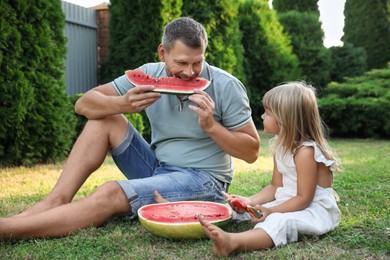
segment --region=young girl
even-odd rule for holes
[[[336,203],[332,187],[333,172],[337,164],[335,157],[324,137],[323,124],[319,114],[314,88],[302,82],[292,82],[274,88],[267,92],[263,98],[263,105],[266,111],[262,116],[265,132],[275,134],[272,140],[271,147],[274,157],[274,169],[271,183],[259,192],[247,198],[241,197],[246,203],[255,207],[263,216],[258,219],[252,216],[252,222],[256,224],[254,229],[240,233],[228,233],[208,222],[201,215],[200,220],[203,230],[213,242],[215,255],[222,257],[226,256],[235,251],[249,251],[280,246],[298,240],[298,234],[306,234],[321,235],[334,229],[340,222],[340,211]],[[228,195],[227,203],[234,197]],[[241,212],[231,204],[232,208],[237,212]]]

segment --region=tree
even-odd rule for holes
[[[364,48],[360,47],[354,47],[351,43],[347,43],[342,46],[330,47],[333,66],[331,72],[331,80],[341,82],[346,77],[351,77],[358,76],[362,74],[367,70],[366,55]]]
[[[221,68],[233,74],[243,82],[246,83],[245,74],[243,68],[243,48],[241,44],[241,33],[239,29],[239,25],[237,16],[238,10],[238,1],[232,0],[200,1],[183,0],[182,16],[190,16],[199,22],[203,24],[208,34],[209,42],[206,53],[207,60],[210,64]]]
[[[1,34],[0,39],[0,87],[2,108],[0,113],[1,117],[0,138],[0,166],[11,165],[42,163],[60,160],[66,156],[70,148],[75,131],[76,120],[73,113],[73,108],[69,97],[65,94],[64,73],[64,64],[66,53],[64,30],[64,24],[65,20],[60,1],[42,0],[23,0],[17,1],[7,0],[0,3],[0,9],[3,14],[0,19]]]
[[[321,27],[321,23],[319,19],[320,15],[318,8],[317,0],[302,0],[298,1],[282,0],[272,0],[273,6],[277,11],[279,19],[283,25],[286,32],[290,35],[294,52],[298,57],[303,75],[302,79],[310,82],[319,87],[325,86],[330,81],[331,60],[330,53],[323,45],[324,32]]]
[[[313,83],[317,87],[325,86],[330,81],[331,59],[330,53],[323,45],[323,32],[321,28],[321,25],[316,14],[309,12],[302,13],[295,11],[289,11],[289,12],[278,14],[279,20],[284,26],[286,32],[290,35],[294,53],[296,54],[299,60],[299,66],[303,73],[303,77],[302,79]]]
[[[367,64],[369,69],[386,67],[387,62],[390,60],[390,29],[388,4],[387,0],[366,1],[364,0],[347,0],[345,5],[344,14],[345,18],[344,33],[342,40],[345,43],[351,43],[356,47],[362,47],[366,50],[367,56]]]
[[[318,5],[317,7],[318,0],[301,0],[297,1],[285,0],[273,0],[272,2],[273,8],[274,8],[279,12],[297,11],[300,12],[315,12],[319,14]]]
[[[274,86],[282,82],[290,80],[295,80],[300,77],[297,57],[293,54],[290,39],[283,31],[282,25],[278,21],[275,11],[271,10],[266,2],[262,0],[245,0],[241,2],[239,10],[240,28],[243,34],[242,41],[245,51],[245,59],[244,66],[247,79],[247,85],[254,117],[256,124],[261,124],[260,116],[263,111],[262,102],[262,98],[265,92]]]
[[[162,35],[165,24],[181,15],[182,0],[156,0],[132,1],[130,5],[128,0],[111,0],[109,5],[110,19],[109,28],[110,32],[109,55],[107,63],[102,65],[103,75],[103,80],[108,81],[118,76],[123,74],[125,70],[135,68],[145,63],[150,62],[158,61],[157,47],[161,42]]]

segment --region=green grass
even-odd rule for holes
[[[339,205],[342,212],[342,221],[337,229],[321,237],[305,236],[298,242],[274,249],[253,252],[233,254],[231,258],[238,259],[390,259],[390,214],[389,210],[390,190],[390,140],[331,139],[331,144],[336,150],[341,159],[343,170],[335,176],[334,187],[341,199]],[[131,221],[125,218],[117,218],[109,221],[103,226],[98,228],[90,228],[59,239],[33,239],[0,241],[0,259],[213,259],[212,244],[208,239],[175,241],[154,236],[144,230],[137,220]],[[62,164],[56,165],[41,165],[30,168],[23,167],[0,169],[0,216],[4,217],[19,213],[45,196],[53,186],[61,171]],[[250,165],[238,160],[235,161],[236,169],[234,180],[230,188],[231,193],[250,195],[269,183],[272,169],[272,160],[268,148],[269,136],[261,132],[262,142],[261,154],[256,163]],[[78,193],[76,198],[84,197],[107,180],[124,179],[109,156],[103,167],[93,174]],[[250,224],[242,223],[229,226],[228,231],[238,232],[251,228]]]

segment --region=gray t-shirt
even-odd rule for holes
[[[224,182],[230,182],[233,174],[233,165],[231,156],[224,151],[198,126],[198,115],[188,107],[190,102],[187,100],[182,101],[175,95],[162,94],[160,99],[146,109],[146,113],[149,119],[152,130],[151,146],[154,150],[158,160],[174,166],[194,168],[208,172],[218,179]],[[205,91],[213,100],[215,104],[214,119],[226,128],[231,130],[242,126],[251,121],[251,110],[245,88],[241,82],[236,78],[228,73],[220,69],[209,65],[206,62],[199,77],[205,78],[212,81],[210,85]],[[166,77],[165,64],[161,62],[145,64],[139,68],[154,78]],[[127,79],[125,74],[112,82],[113,86],[120,95],[124,95],[129,89],[134,87]]]

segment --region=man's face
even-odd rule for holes
[[[158,50],[160,59],[161,61],[165,62],[166,66],[167,75],[177,77],[184,79],[191,79],[195,77],[199,76],[202,70],[204,61],[205,48],[203,45],[201,48],[193,49],[187,46],[179,40],[177,40],[169,51],[166,51],[162,45],[160,45]]]

